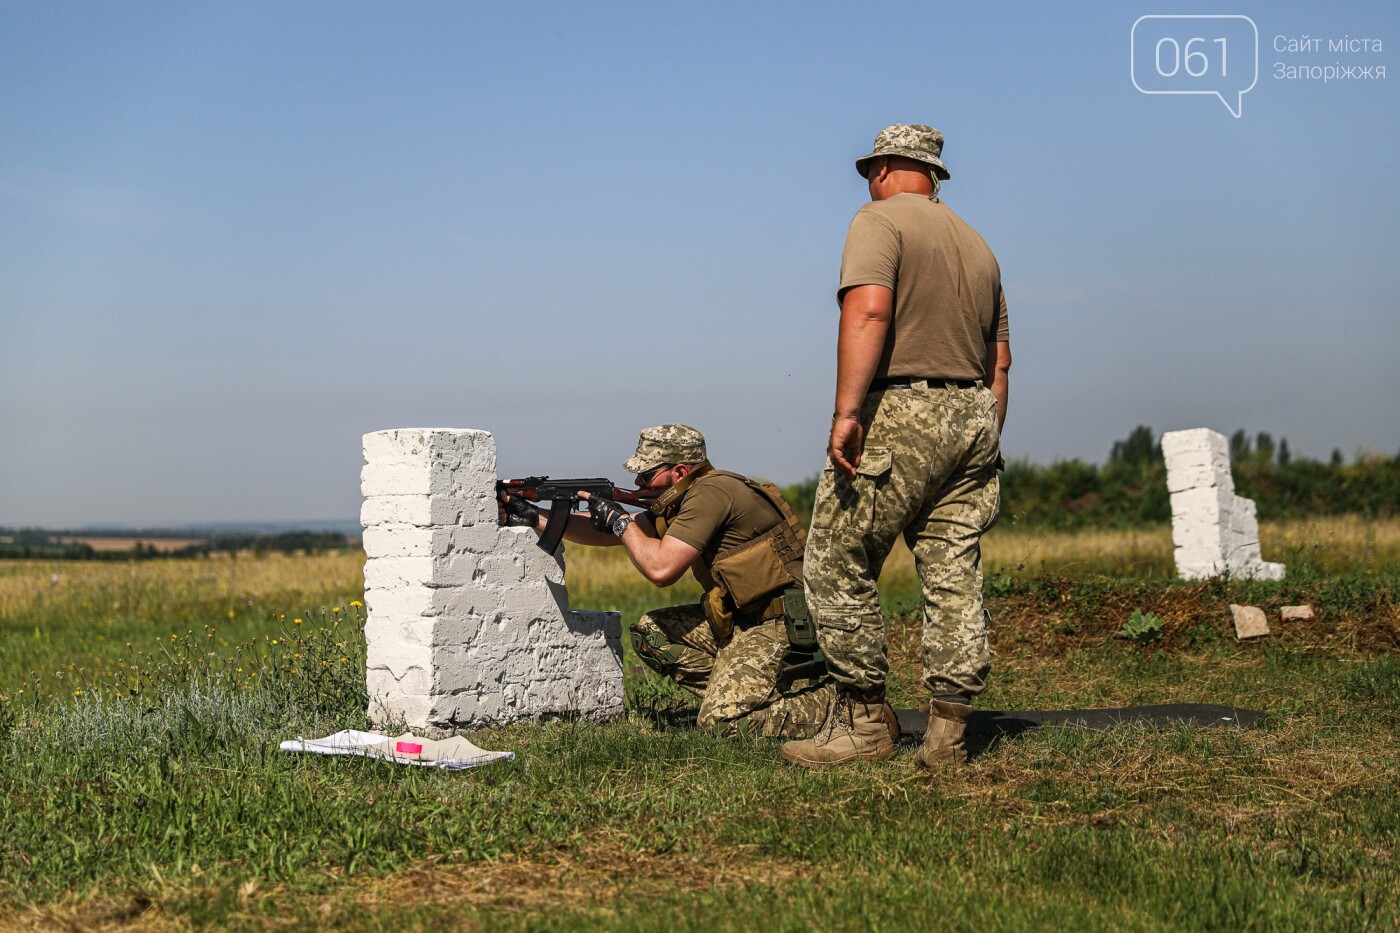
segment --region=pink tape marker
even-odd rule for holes
[[[395,749],[396,753],[407,755],[421,755],[423,747],[421,743],[416,743],[401,741],[396,743]]]

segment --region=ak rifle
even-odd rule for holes
[[[546,476],[534,476],[521,479],[498,481],[496,486],[497,492],[534,502],[550,502],[547,524],[538,541],[540,547],[551,554],[556,552],[562,539],[570,515],[580,501],[579,492],[587,492],[589,496],[647,508],[664,490],[636,490],[619,488],[606,478],[564,479],[551,479]]]

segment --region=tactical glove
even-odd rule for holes
[[[593,496],[588,499],[589,512],[592,526],[600,532],[611,533],[611,526],[618,519],[627,514],[625,510],[611,500]]]
[[[515,496],[506,496],[503,506],[506,516],[505,525],[512,526],[537,527],[540,514],[539,509],[523,499]]]

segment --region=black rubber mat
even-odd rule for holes
[[[1045,726],[1073,726],[1094,730],[1103,730],[1126,724],[1142,724],[1165,728],[1183,726],[1253,729],[1267,718],[1265,713],[1227,706],[1204,704],[1167,704],[1162,705],[1093,709],[1012,711],[976,710],[969,721],[967,732],[972,735],[1014,735]],[[898,709],[897,714],[902,735],[922,735],[927,729],[928,713],[913,709]]]

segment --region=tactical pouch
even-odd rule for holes
[[[732,635],[735,621],[733,612],[727,606],[725,600],[725,592],[723,586],[716,586],[707,591],[700,602],[712,632],[717,641],[723,641]]]
[[[752,545],[736,549],[711,565],[711,572],[716,582],[730,594],[736,606],[743,608],[799,582],[794,578],[779,551],[781,543],[778,537],[766,537],[755,540]]]
[[[789,695],[807,688],[811,683],[824,681],[828,675],[824,656],[818,644],[815,628],[802,587],[794,586],[783,591],[783,616],[789,645],[779,663],[778,680],[780,694]]]
[[[805,596],[805,591],[800,587],[790,587],[783,592],[784,618],[789,643],[793,648],[809,651],[818,647],[815,626],[811,618]]]
[[[820,649],[802,650],[790,648],[779,661],[777,680],[777,689],[781,696],[793,696],[830,679],[824,656]]]

